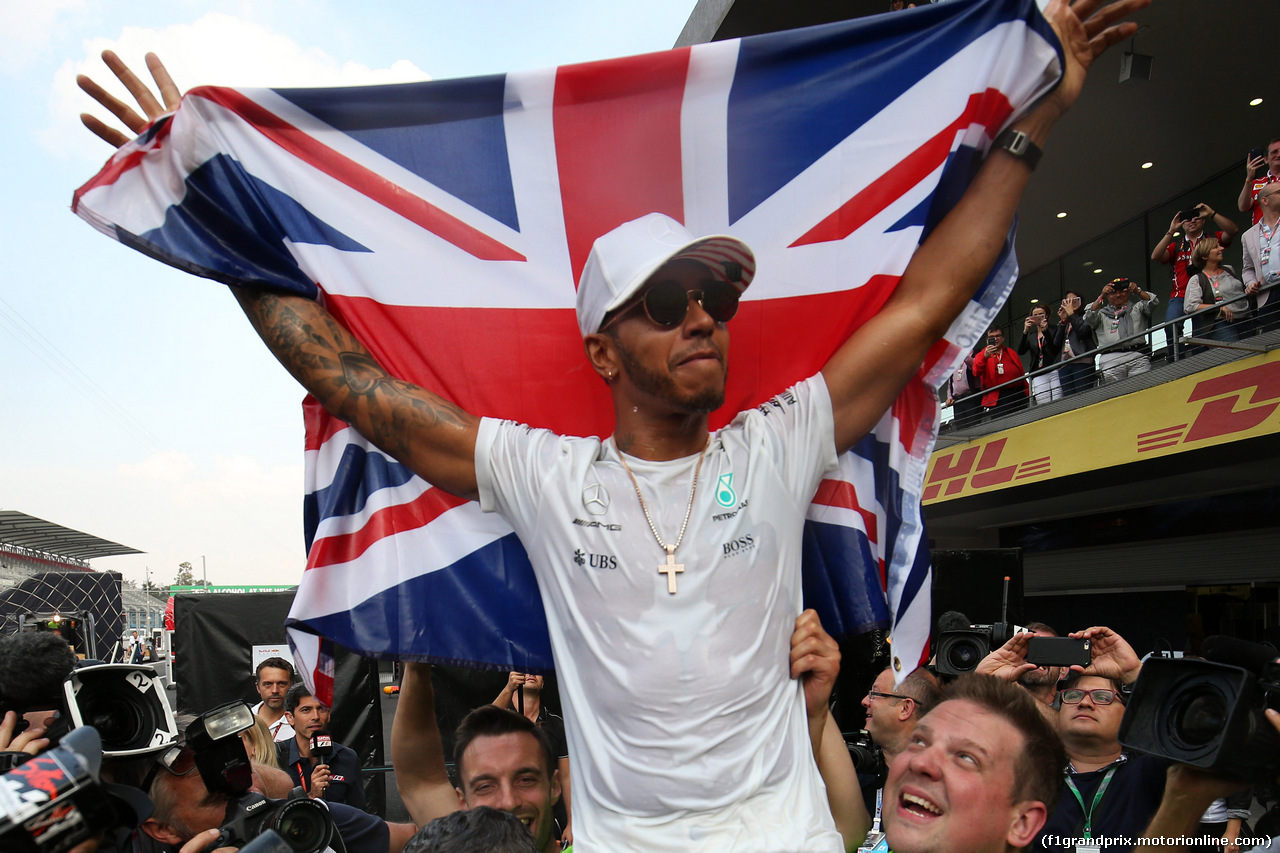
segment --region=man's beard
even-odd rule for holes
[[[707,388],[692,394],[682,395],[669,375],[660,375],[650,370],[640,363],[628,349],[615,337],[614,339],[623,365],[629,378],[638,389],[650,395],[671,403],[686,413],[711,413],[723,405],[725,396],[723,386]]]
[[[1056,685],[1058,678],[1058,674],[1049,669],[1042,669],[1038,668],[1033,670],[1028,671],[1018,678],[1018,683],[1025,687],[1032,688],[1041,688]]]

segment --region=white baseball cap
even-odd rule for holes
[[[583,337],[598,331],[606,315],[626,304],[641,288],[654,272],[668,262],[679,259],[691,259],[703,263],[718,277],[734,285],[740,293],[751,283],[755,272],[755,258],[750,248],[738,238],[726,235],[695,236],[679,222],[664,214],[650,213],[607,232],[595,241],[582,273],[577,290],[576,312]]]

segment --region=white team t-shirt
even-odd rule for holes
[[[745,413],[711,436],[684,538],[674,556],[684,567],[673,595],[658,567],[667,557],[654,538],[612,441],[567,437],[505,421],[483,419],[475,452],[481,507],[507,518],[529,554],[543,598],[565,713],[572,768],[575,847],[584,851],[627,849],[629,842],[645,850],[687,849],[715,838],[717,820],[739,826],[742,804],[750,802],[753,823],[763,818],[777,827],[757,827],[731,844],[734,850],[842,849],[811,752],[801,685],[789,677],[790,637],[801,606],[800,546],[806,509],[823,476],[836,467],[833,416],[827,387],[819,374]],[[687,508],[697,455],[661,463],[627,457],[663,541],[675,542]]]

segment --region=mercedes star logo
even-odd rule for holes
[[[585,508],[591,515],[602,515],[609,509],[610,499],[608,492],[602,484],[596,483],[587,487],[582,494],[582,500]]]

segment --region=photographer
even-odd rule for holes
[[[1058,684],[1062,675],[1062,666],[1038,666],[1027,661],[1027,651],[1031,637],[1058,637],[1057,632],[1044,623],[1034,622],[1026,625],[1026,630],[1013,635],[1004,645],[988,654],[974,670],[978,674],[989,675],[1015,683],[1031,694],[1046,717],[1056,725],[1058,712],[1053,708],[1058,696]]]
[[[1151,366],[1146,341],[1135,336],[1148,330],[1151,324],[1152,310],[1159,302],[1158,298],[1127,278],[1117,278],[1105,285],[1101,293],[1084,313],[1084,320],[1095,332],[1099,346],[1108,348],[1098,356],[1103,385],[1149,371]]]
[[[1199,240],[1206,236],[1215,236],[1224,247],[1229,246],[1239,227],[1225,216],[1211,209],[1207,204],[1199,203],[1194,208],[1174,214],[1168,230],[1156,244],[1151,255],[1151,260],[1172,266],[1172,280],[1169,302],[1166,308],[1165,321],[1172,321],[1187,313],[1184,303],[1188,281],[1195,271],[1192,259],[1192,254]],[[1175,341],[1181,337],[1183,323],[1178,323],[1168,327]],[[1211,222],[1215,229],[1206,233],[1205,226]]]
[[[1093,388],[1094,376],[1094,366],[1092,358],[1068,361],[1096,349],[1096,341],[1092,328],[1085,323],[1082,311],[1082,297],[1077,291],[1067,291],[1058,308],[1059,326],[1063,331],[1063,349],[1059,361],[1064,362],[1058,371],[1064,396]]]
[[[132,845],[132,853],[168,853],[181,847],[181,853],[203,848],[191,843],[198,840],[205,846],[217,836],[217,831],[237,812],[236,799],[226,793],[210,788],[196,764],[196,753],[187,743],[187,731],[195,717],[180,714],[177,718],[179,733],[178,744],[155,755],[138,758],[114,759],[103,764],[104,776],[139,789],[148,794],[154,804],[154,812],[143,824]],[[391,824],[357,809],[339,804],[328,804],[328,810],[348,853],[399,853],[416,829],[412,824]],[[291,783],[282,771],[254,763],[251,773],[252,783],[247,792],[275,798],[288,796]]]
[[[1025,365],[1027,370],[1032,373],[1051,366],[1057,362],[1062,352],[1066,327],[1062,324],[1050,328],[1048,324],[1048,314],[1044,306],[1036,305],[1024,322],[1023,336],[1017,350],[1019,356],[1026,356]],[[1063,394],[1060,384],[1057,370],[1032,377],[1031,405],[1040,405],[1061,398]]]
[[[1058,730],[1069,760],[1065,774],[1067,791],[1049,817],[1037,843],[1046,850],[1074,847],[1070,842],[1082,836],[1105,841],[1111,850],[1129,850],[1159,807],[1168,761],[1157,757],[1126,752],[1119,741],[1119,732],[1133,684],[1143,664],[1131,647],[1119,634],[1106,627],[1094,627],[1068,636],[1091,640],[1091,661],[1089,667],[1074,667],[1059,691]]]
[[[1004,385],[1026,374],[1016,353],[1005,346],[1004,331],[998,328],[991,328],[988,333],[986,346],[974,359],[973,372],[979,378],[981,386],[986,391],[981,400],[984,413],[989,416],[1001,416],[1026,408],[1028,389],[1025,380],[1012,384]]]

